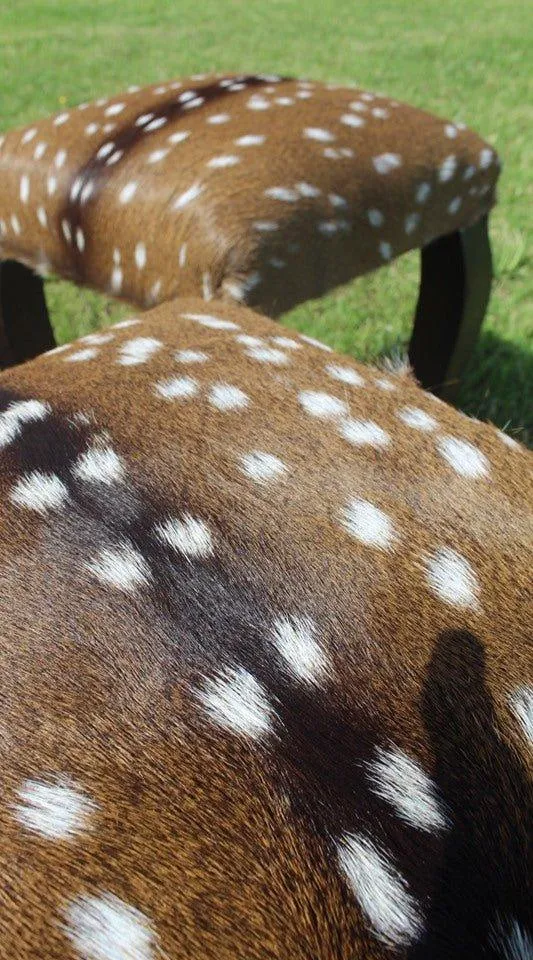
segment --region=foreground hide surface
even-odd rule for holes
[[[533,700],[531,661],[532,457],[494,427],[472,422],[404,379],[359,365],[244,309],[181,299],[6,372],[0,376],[0,749],[0,957],[69,960],[361,960],[531,957],[531,764]]]
[[[476,222],[493,207],[500,162],[491,147],[474,132],[407,105],[360,89],[259,75],[241,76],[202,75],[129,91],[63,112],[0,138],[0,255],[66,277],[145,307],[182,294],[242,301],[275,315],[340,283],[381,266],[402,253]]]

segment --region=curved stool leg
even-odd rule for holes
[[[0,261],[0,369],[29,359],[55,346],[55,341],[47,310],[42,278],[22,264],[12,260]]]
[[[452,401],[458,390],[462,371],[477,338],[488,304],[492,281],[492,261],[488,229],[488,218],[486,215],[471,227],[437,239],[421,250],[421,281],[413,331],[409,349],[409,360],[421,385]]]

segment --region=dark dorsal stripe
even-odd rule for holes
[[[202,87],[193,86],[176,92],[172,97],[161,102],[156,106],[147,105],[128,125],[119,130],[109,142],[109,150],[102,152],[105,143],[101,145],[96,152],[74,176],[69,184],[66,202],[59,214],[59,233],[73,257],[74,277],[78,282],[82,282],[85,274],[83,257],[78,248],[76,238],[77,231],[84,228],[84,212],[98,197],[105,183],[111,178],[123,159],[145,136],[148,128],[159,129],[156,122],[164,120],[166,125],[193,110],[201,109],[244,89],[267,86],[271,84],[285,82],[291,78],[261,74],[226,77]],[[91,186],[90,196],[86,199],[84,192],[90,182]]]

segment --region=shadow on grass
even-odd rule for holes
[[[484,331],[481,335],[465,372],[464,380],[457,399],[457,406],[465,412],[482,420],[488,420],[504,430],[514,438],[529,446],[533,447],[533,351],[505,340],[492,331]]]

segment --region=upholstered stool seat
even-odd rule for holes
[[[6,134],[0,146],[0,259],[24,264],[41,273],[50,272],[145,307],[185,294],[242,301],[274,316],[311,297],[387,263],[411,248],[432,249],[440,238],[456,238],[484,220],[494,203],[499,161],[490,146],[472,131],[391,99],[355,88],[258,75],[227,77],[211,75],[177,80],[163,85],[129,89],[126,93],[80,106]],[[417,371],[425,380],[446,378],[462,320],[454,321],[448,309],[451,344],[425,343],[421,353],[448,352],[434,373]],[[452,246],[439,252],[442,289],[459,284],[466,256]],[[486,294],[478,297],[476,331],[484,311],[490,277],[486,265],[479,268]],[[4,267],[3,322],[8,324],[8,281]],[[458,314],[462,314],[467,293],[463,288]],[[444,307],[436,289],[436,313]]]

